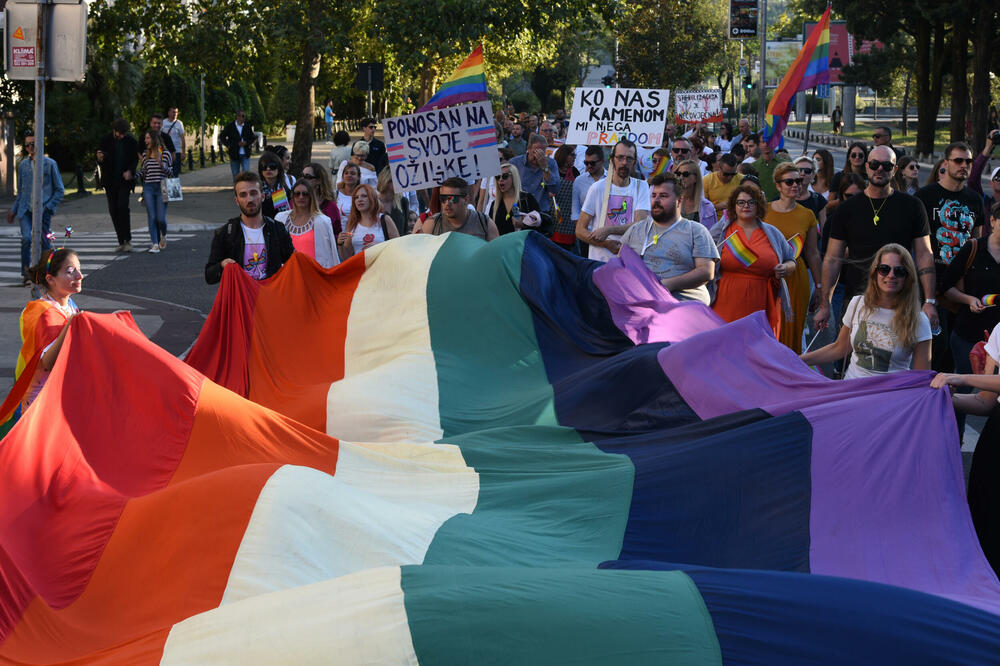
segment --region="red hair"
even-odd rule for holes
[[[352,198],[352,203],[345,230],[351,232],[357,227],[361,219],[361,215],[355,205],[355,201],[359,193],[363,191],[368,195],[371,217],[377,221],[378,215],[376,208],[379,204],[377,191],[371,186],[366,184],[359,184],[354,191]]]

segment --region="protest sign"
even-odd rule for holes
[[[723,121],[721,90],[714,89],[712,90],[702,90],[674,91],[675,101],[676,122],[689,124],[719,122]]]
[[[395,192],[413,191],[434,187],[450,177],[456,176],[471,182],[500,174],[500,168],[493,114],[488,102],[479,102],[412,114],[383,120],[388,159]]]
[[[598,145],[613,145],[623,139],[631,140],[639,146],[660,146],[665,126],[669,119],[669,90],[658,89],[600,88],[577,88],[570,121],[570,126],[566,141],[571,144]]]

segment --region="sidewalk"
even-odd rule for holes
[[[175,232],[213,230],[239,213],[232,192],[232,173],[228,161],[188,173],[182,172],[180,177],[185,200],[168,204],[167,215],[168,230]],[[52,221],[52,232],[61,237],[66,227],[71,225],[74,232],[113,231],[104,193],[100,192],[94,195],[68,198],[60,206]],[[138,201],[139,192],[135,191],[130,198],[131,226],[133,235],[146,234],[148,227],[145,207]],[[20,232],[18,225],[6,223],[6,217],[12,201],[0,199],[0,236],[19,236]],[[320,141],[313,144],[312,160],[327,164],[332,145]],[[251,159],[251,168],[256,170],[258,155]]]

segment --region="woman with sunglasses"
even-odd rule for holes
[[[265,151],[258,160],[258,172],[261,178],[262,196],[261,212],[264,217],[275,218],[279,212],[290,210],[291,206],[291,189],[285,185],[284,171],[280,158],[273,152]]]
[[[322,164],[314,162],[307,165],[303,168],[302,179],[309,181],[312,185],[319,203],[320,212],[329,217],[335,235],[339,234],[342,230],[341,216],[329,172]]]
[[[487,211],[487,215],[495,224],[500,235],[524,229],[536,229],[543,233],[552,229],[552,219],[550,215],[541,213],[538,202],[532,194],[521,190],[521,183],[518,170],[505,161],[501,166],[501,174],[496,177],[497,195]]]
[[[846,310],[839,335],[834,342],[820,349],[799,356],[808,365],[835,362],[850,353],[852,358],[845,374],[845,379],[874,376],[909,369],[926,370],[930,368],[932,335],[928,318],[921,310],[915,264],[909,252],[900,245],[892,243],[879,249],[870,267],[867,286],[863,294],[853,297]]]
[[[919,164],[916,159],[907,155],[900,157],[897,163],[897,169],[892,181],[892,186],[894,190],[900,191],[912,195],[920,188],[919,179]]]
[[[375,244],[399,237],[398,230],[388,217],[380,212],[378,202],[378,194],[372,186],[362,184],[357,187],[353,197],[352,206],[345,229],[337,237],[341,260],[345,260]]]
[[[291,237],[294,249],[307,255],[325,268],[333,267],[340,262],[336,239],[330,218],[320,211],[318,197],[310,181],[303,178],[296,182],[292,189],[292,198],[293,204],[290,210],[278,213],[275,219],[286,227]]]
[[[799,192],[805,189],[804,180],[798,168],[792,163],[784,162],[775,167],[773,179],[780,198],[767,204],[764,220],[779,229],[785,238],[791,242],[797,235],[804,247],[796,260],[796,267],[792,274],[786,278],[793,314],[792,318],[783,320],[779,338],[781,342],[797,353],[801,351],[802,335],[810,301],[810,286],[807,266],[815,284],[819,286],[821,277],[821,266],[818,244],[817,220],[812,211],[798,203]]]
[[[802,185],[799,189],[799,195],[796,202],[812,211],[819,224],[819,228],[821,232],[826,220],[827,199],[813,189],[817,177],[818,171],[816,160],[806,155],[795,158],[792,162],[798,169],[803,181]]]
[[[71,297],[81,292],[83,277],[78,255],[73,249],[56,248],[43,251],[38,263],[28,269],[28,277],[43,292],[41,297],[28,303],[22,311],[20,322],[22,345],[15,372],[15,384],[0,409],[0,424],[6,421],[13,415],[20,415],[35,399],[44,385],[61,349],[70,321],[81,311]]]
[[[700,222],[710,230],[718,221],[715,206],[704,196],[703,185],[699,160],[689,159],[678,162],[673,171],[678,180],[678,184],[682,192],[681,211],[681,217],[690,220]]]
[[[830,188],[832,192],[836,192],[844,175],[850,173],[856,174],[867,180],[867,173],[865,169],[868,153],[866,146],[860,142],[855,142],[850,144],[845,161],[844,168],[836,173],[830,183]]]
[[[725,321],[732,322],[763,309],[776,338],[780,335],[782,315],[780,301],[780,279],[789,276],[795,268],[795,253],[780,230],[760,219],[767,208],[763,193],[756,184],[744,181],[729,195],[725,218],[710,231],[720,250],[719,270],[720,276],[713,310]]]

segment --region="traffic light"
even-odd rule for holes
[[[746,75],[743,79],[743,87],[747,90],[752,90],[753,86],[752,80],[750,75]]]

